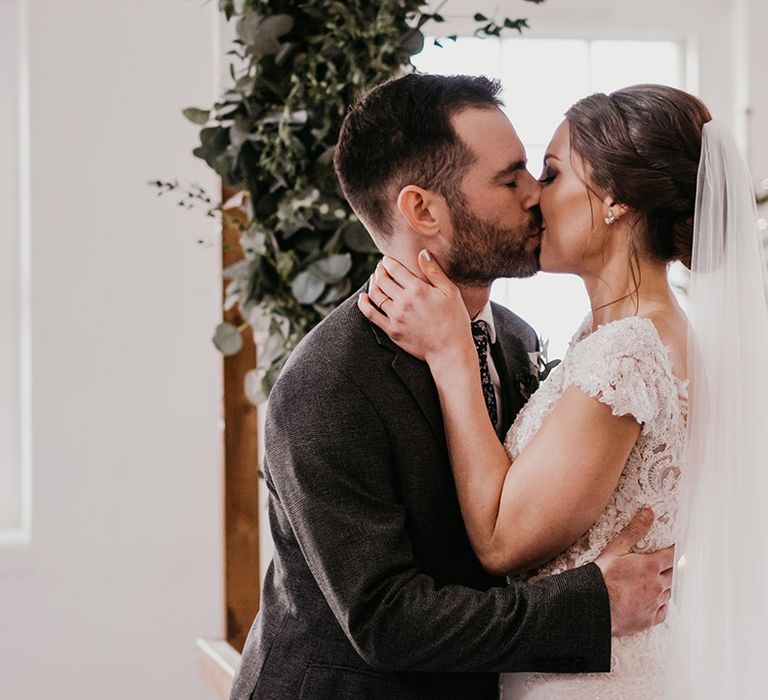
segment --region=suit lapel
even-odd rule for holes
[[[445,444],[445,437],[444,428],[437,390],[427,364],[403,351],[379,328],[371,324],[375,336],[380,345],[389,349],[394,353],[392,368],[408,391],[415,400],[430,426],[439,443]]]
[[[521,340],[506,328],[504,320],[493,308],[494,324],[496,328],[496,342],[491,345],[491,354],[500,378],[502,399],[502,421],[500,431],[502,440],[526,400],[520,391],[518,375],[522,372],[529,373],[529,361],[527,352]],[[445,444],[445,433],[437,390],[427,364],[403,351],[377,326],[370,324],[378,343],[393,353],[392,369],[419,406],[439,443]]]

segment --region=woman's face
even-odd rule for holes
[[[583,163],[576,154],[571,154],[568,122],[564,120],[556,130],[546,152],[541,180],[542,186],[540,205],[543,222],[540,261],[542,271],[578,274],[599,268],[608,230],[603,221],[607,211],[607,205],[585,185],[588,181]]]

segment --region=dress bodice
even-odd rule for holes
[[[506,436],[505,447],[513,461],[537,432],[559,398],[568,387],[575,386],[588,395],[610,406],[614,415],[631,415],[642,425],[639,437],[630,454],[613,495],[593,526],[570,547],[552,560],[524,576],[529,581],[594,561],[605,546],[629,521],[642,506],[649,505],[655,513],[653,528],[635,549],[652,551],[672,544],[676,538],[679,475],[685,459],[687,404],[687,383],[673,374],[669,348],[664,345],[652,321],[641,317],[629,317],[603,325],[592,331],[592,318],[588,317],[573,338],[563,361],[555,368],[522,410]],[[512,674],[504,679],[504,697],[515,698],[655,698],[661,679],[666,632],[663,625],[649,631],[613,640],[612,674],[565,675],[557,674]]]

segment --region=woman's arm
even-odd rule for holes
[[[485,569],[497,574],[526,570],[553,557],[574,542],[593,524],[609,500],[641,428],[632,416],[614,417],[610,408],[574,387],[567,389],[546,419],[542,427],[513,465],[496,435],[487,414],[480,381],[477,356],[471,336],[469,318],[458,291],[433,261],[420,258],[422,269],[434,286],[424,283],[394,261],[385,259],[385,269],[377,271],[370,293],[384,303],[385,316],[375,308],[365,296],[360,299],[360,310],[403,348],[428,362],[440,397],[450,457],[464,520],[473,547]]]
[[[456,364],[433,369],[441,401],[451,462],[464,518],[473,547],[484,567],[495,574],[523,571],[550,559],[567,548],[592,526],[609,501],[640,430],[640,426],[631,416],[613,417],[610,407],[570,386],[559,399],[539,430],[512,465],[488,418],[479,381],[465,372],[455,372]]]

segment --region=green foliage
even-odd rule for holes
[[[284,0],[219,0],[219,9],[236,24],[236,39],[232,48],[231,85],[210,109],[188,108],[183,111],[187,119],[201,126],[199,146],[193,151],[221,177],[225,186],[241,191],[236,200],[207,210],[220,210],[226,218],[237,208],[246,213],[247,223],[230,217],[240,228],[244,260],[226,269],[226,309],[237,305],[245,324],[240,329],[225,322],[218,327],[213,341],[225,355],[240,351],[239,333],[249,324],[257,337],[259,365],[247,379],[248,396],[255,402],[266,397],[289,353],[310,329],[367,280],[377,260],[376,248],[340,192],[332,166],[334,148],[345,112],[358,94],[383,81],[413,69],[410,58],[424,47],[423,25],[445,21],[439,13],[426,13],[424,0],[305,0],[300,3]],[[504,28],[523,31],[526,21],[505,19],[500,25],[478,14],[478,36],[499,36]],[[193,189],[184,195],[179,206],[206,200]],[[177,183],[155,182],[160,192],[178,189]]]

